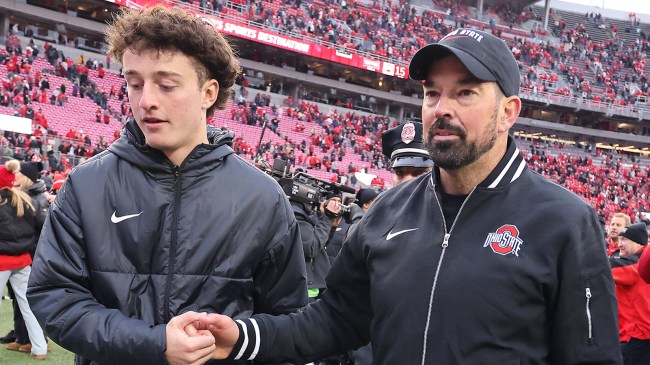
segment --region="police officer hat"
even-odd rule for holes
[[[386,131],[382,133],[382,152],[391,162],[391,168],[402,167],[433,167],[433,162],[430,158],[427,150],[424,149],[423,142],[423,128],[422,123],[416,122],[406,122]]]

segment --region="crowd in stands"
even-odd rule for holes
[[[630,163],[627,158],[597,149],[594,154],[587,154],[579,155],[570,151],[562,151],[566,146],[561,143],[552,143],[538,140],[529,144],[527,149],[519,145],[531,169],[567,188],[580,196],[594,207],[602,223],[607,222],[613,213],[620,212],[627,214],[631,217],[637,217],[635,221],[639,221],[639,212],[650,212],[650,163],[643,166],[637,163]],[[551,146],[557,148],[560,152],[552,155],[545,152]],[[594,158],[601,160],[600,164],[594,164]]]
[[[434,0],[434,7],[441,10],[422,10],[410,6],[408,2],[373,2],[316,0],[309,2],[285,0],[271,2],[259,0],[242,10],[243,19],[276,31],[312,38],[314,42],[326,41],[349,51],[362,51],[399,63],[406,63],[417,49],[426,44],[435,42],[456,27],[472,26],[484,29],[491,28],[494,34],[501,35],[505,27],[499,23],[519,26],[530,20],[541,20],[528,8],[518,8],[510,2],[501,1],[492,9],[486,6],[485,12],[490,19],[487,23],[469,19],[466,2],[458,0]],[[522,63],[522,85],[535,93],[548,91],[565,96],[575,96],[586,100],[624,105],[646,104],[649,89],[645,69],[648,46],[647,34],[639,27],[637,41],[628,43],[616,35],[617,28],[612,29],[613,37],[604,42],[596,42],[590,38],[585,23],[590,22],[600,26],[607,21],[600,14],[586,13],[584,22],[569,28],[564,20],[558,19],[549,23],[559,39],[558,43],[543,42],[537,37],[546,34],[539,23],[532,27],[530,34],[524,37],[512,30],[513,36],[506,38],[512,46],[512,51]],[[218,0],[194,2],[208,11],[235,12]]]
[[[3,154],[25,160],[49,162],[50,171],[65,172],[81,161],[103,151],[120,134],[117,128],[113,135],[89,136],[81,130],[57,131],[51,129],[42,105],[47,104],[65,108],[68,99],[90,97],[98,107],[89,111],[96,123],[108,123],[114,115],[123,121],[130,116],[125,87],[112,83],[109,89],[101,79],[111,76],[98,60],[70,59],[49,44],[41,50],[31,42],[24,48],[14,37],[7,37],[6,50],[0,50],[0,75],[4,76],[0,99],[1,111],[33,119],[34,135],[24,135],[6,132],[0,142]],[[355,186],[355,172],[377,173],[376,187],[382,188],[387,184],[386,161],[381,153],[380,133],[398,122],[388,117],[358,115],[353,112],[321,111],[317,105],[288,97],[283,106],[270,105],[270,96],[258,93],[251,104],[246,101],[246,80],[242,79],[237,97],[227,110],[229,123],[242,123],[259,129],[264,125],[279,139],[263,143],[261,151],[264,160],[269,162],[278,157],[288,158],[294,166],[304,168],[323,177]],[[558,73],[539,73],[540,69],[558,72],[574,82],[564,89],[556,88],[557,93],[593,92],[597,87],[611,87],[613,95],[632,98],[634,93],[618,86],[627,83],[642,82],[647,93],[646,75],[635,73],[635,68],[645,57],[648,45],[646,37],[634,45],[622,45],[613,41],[602,44],[593,43],[583,28],[568,29],[561,30],[563,45],[541,44],[526,38],[512,38],[513,51],[522,64],[523,82],[543,82],[540,88],[559,84]],[[530,152],[530,163],[536,170],[569,187],[591,202],[600,213],[606,216],[613,211],[610,200],[620,209],[648,209],[647,168],[626,167],[626,161],[613,158],[584,177],[588,183],[573,179],[572,168],[584,166],[573,157],[539,155],[537,150]],[[435,41],[453,27],[444,23],[437,13],[411,11],[407,4],[392,4],[384,9],[353,2],[349,3],[340,11],[333,12],[336,3],[318,8],[314,3],[305,5],[316,12],[309,19],[329,22],[327,33],[341,35],[331,30],[344,28],[343,24],[356,33],[347,33],[346,42],[362,37],[375,40],[372,35],[381,34],[403,42],[407,38],[414,49],[425,43]],[[251,6],[251,15],[274,19],[292,18],[293,25],[299,13],[275,9],[266,2],[258,1]],[[252,160],[258,152],[256,140],[237,135],[234,146],[238,153]],[[583,61],[603,76],[592,83],[585,79],[584,70],[575,65]],[[42,69],[32,69],[32,64],[42,53],[51,65],[49,74]],[[530,16],[527,12],[515,11],[502,4],[494,11],[520,17],[522,21]],[[449,17],[462,10],[456,1],[445,1],[438,5],[449,5]],[[61,142],[55,147],[44,145],[45,135],[55,135]],[[643,207],[631,203],[631,194],[641,197]],[[50,77],[66,78],[67,82],[50,85]],[[399,47],[400,57],[409,57],[409,47]],[[388,50],[382,36],[378,38],[382,49]],[[416,36],[426,28],[427,39]],[[295,10],[300,8],[300,2],[291,2]],[[369,24],[379,13],[378,22]],[[226,123],[213,123],[226,128]],[[614,167],[616,174],[607,173]],[[454,17],[462,22],[465,17]]]

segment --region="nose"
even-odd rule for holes
[[[149,83],[145,83],[142,87],[139,103],[140,108],[147,110],[151,110],[157,108],[158,102],[156,95],[155,89],[155,85]]]
[[[446,118],[451,118],[452,111],[450,103],[451,100],[443,94],[440,95],[436,104],[434,108],[434,115],[435,119]]]

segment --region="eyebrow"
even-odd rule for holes
[[[157,71],[153,74],[158,77],[182,77],[182,75],[176,72],[172,71]],[[128,76],[133,75],[138,76],[141,74],[140,73],[134,70],[127,70],[125,71],[124,72],[124,76]]]
[[[458,81],[457,84],[462,85],[478,84],[482,84],[489,81],[481,80],[472,75],[470,75]],[[423,83],[424,88],[425,87],[432,87],[435,85],[433,81],[428,79]]]

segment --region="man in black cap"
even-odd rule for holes
[[[639,261],[648,243],[648,236],[646,224],[641,222],[630,225],[619,232],[619,243],[620,257],[611,257],[610,262],[616,286],[616,292],[619,308],[619,333],[621,344],[621,350],[625,365],[641,365],[650,364],[650,286],[643,281],[640,276],[641,267]]]
[[[395,185],[412,179],[432,170],[433,164],[426,149],[424,149],[422,137],[422,124],[418,122],[408,122],[399,125],[382,133],[382,151],[385,157],[390,160],[392,170],[394,174],[394,181]]]
[[[422,111],[424,145],[434,163],[433,171],[383,193],[348,237],[326,280],[328,289],[320,299],[299,313],[287,316],[256,315],[236,323],[224,316],[209,313],[197,326],[210,330],[222,346],[214,356],[245,356],[257,359],[308,361],[320,355],[333,353],[371,341],[375,365],[392,364],[621,364],[613,280],[598,220],[592,207],[577,196],[530,170],[508,132],[519,116],[522,104],[518,94],[520,80],[518,64],[505,42],[483,31],[457,28],[435,44],[425,46],[414,55],[409,70],[412,79],[422,81],[424,92]]]

